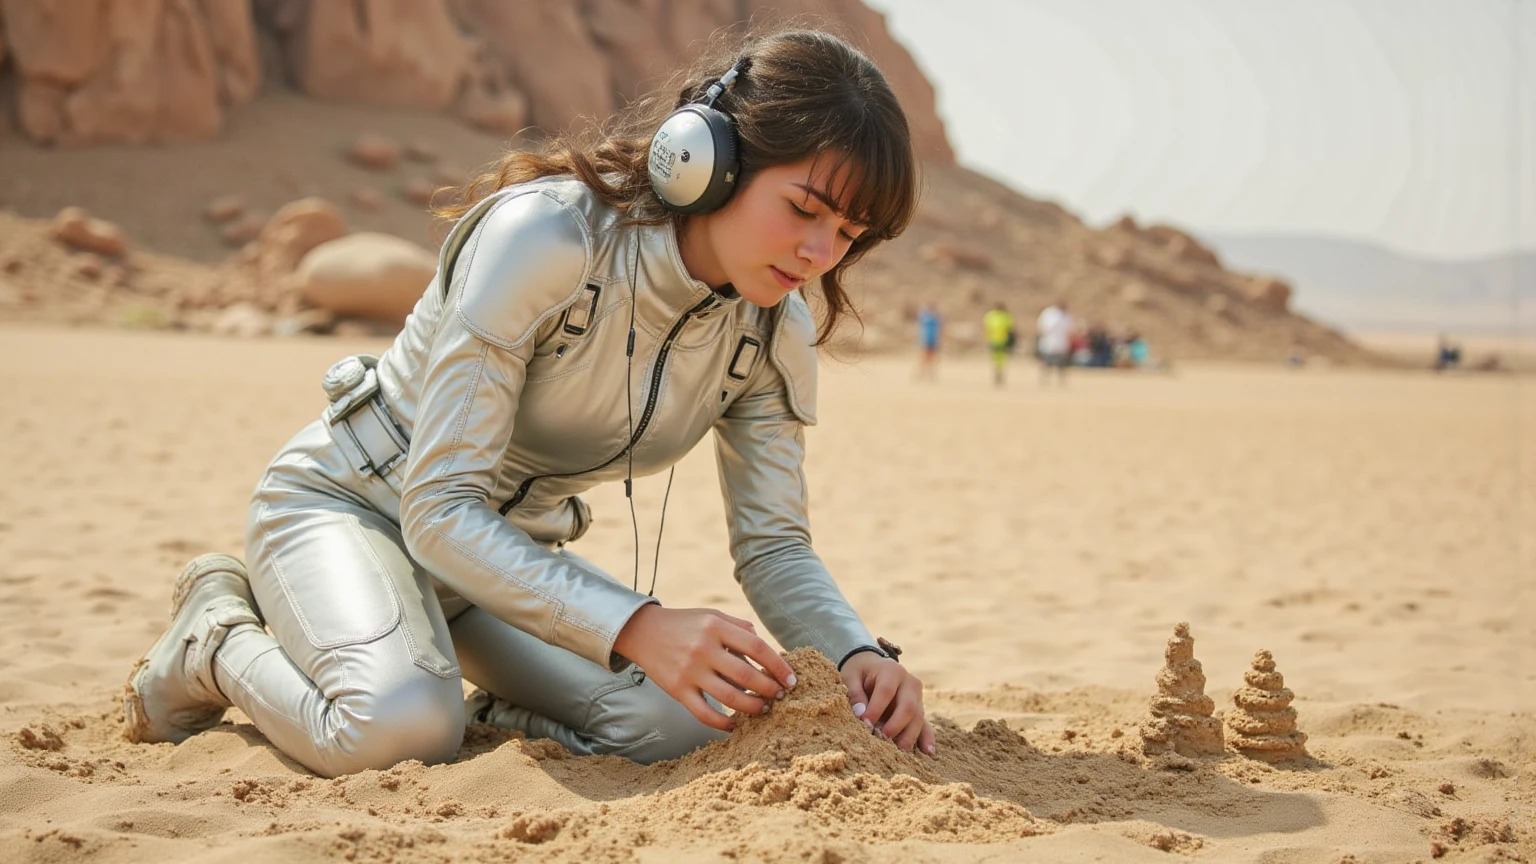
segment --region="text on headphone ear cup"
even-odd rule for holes
[[[652,188],[665,206],[675,211],[688,214],[707,212],[723,205],[733,191],[739,169],[734,121],[725,113],[708,106],[693,104],[678,109],[662,123],[652,140],[648,155],[648,171]]]

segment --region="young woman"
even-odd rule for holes
[[[848,266],[907,226],[915,205],[916,171],[905,118],[887,83],[867,57],[821,31],[790,31],[746,40],[727,55],[703,59],[661,95],[643,101],[594,140],[558,139],[541,153],[511,153],[467,191],[470,202],[444,245],[438,274],[384,357],[346,357],[325,376],[331,408],[287,444],[262,475],[248,514],[247,566],[226,555],[199,556],[176,581],[170,627],[132,671],[124,698],[126,734],[135,741],[178,741],[218,723],[228,705],[238,706],[280,750],[322,776],[453,758],[465,731],[464,678],[493,694],[471,702],[472,718],[556,740],[576,754],[611,753],[646,762],[676,757],[729,732],[734,712],[763,713],[796,682],[790,668],[745,621],[711,609],[672,609],[604,574],[566,547],[585,533],[592,516],[578,495],[594,485],[667,470],[713,429],[736,577],[757,614],[783,647],[815,647],[840,666],[853,713],[902,748],[934,752],[919,682],[865,628],[810,547],[801,429],[815,421],[816,348],[850,307],[840,282]],[[818,330],[798,289],[818,295],[826,312]]]

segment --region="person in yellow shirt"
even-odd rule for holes
[[[998,302],[983,317],[983,328],[992,363],[994,384],[999,387],[1004,386],[1007,361],[1015,338],[1014,319],[1002,303]]]

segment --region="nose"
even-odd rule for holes
[[[808,227],[800,242],[799,256],[818,275],[827,271],[835,264],[839,255],[837,248],[837,233],[838,229],[836,225],[817,224]]]

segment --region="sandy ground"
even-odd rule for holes
[[[1206,860],[1272,862],[1533,861],[1536,598],[1536,378],[1188,365],[1172,376],[1076,375],[1066,389],[1040,388],[1022,363],[1008,389],[993,390],[979,360],[946,364],[937,384],[915,382],[904,358],[827,366],[808,465],[818,548],[872,628],[902,644],[940,722],[938,759],[910,757],[860,732],[815,658],[796,658],[808,680],[784,710],[682,761],[644,768],[613,759],[572,759],[544,744],[473,726],[458,762],[321,781],[284,759],[242,717],[180,745],[129,745],[121,739],[117,696],[129,665],[163,627],[171,578],[192,553],[239,550],[247,494],[273,450],[321,409],[320,373],[338,355],[384,344],[317,340],[236,342],[186,336],[0,327],[0,861],[10,861],[750,861],[1158,861],[1173,853]],[[1295,698],[1310,757],[1280,770],[1233,754],[1177,771],[1141,756],[1138,733],[1173,624],[1189,621],[1218,711],[1228,708],[1255,649],[1270,648]],[[704,447],[677,470],[657,593],[670,605],[709,605],[750,616],[731,580],[712,454]],[[617,488],[591,496],[600,520],[579,550],[627,579],[631,568],[630,525]],[[637,484],[648,563],[665,477]]]

